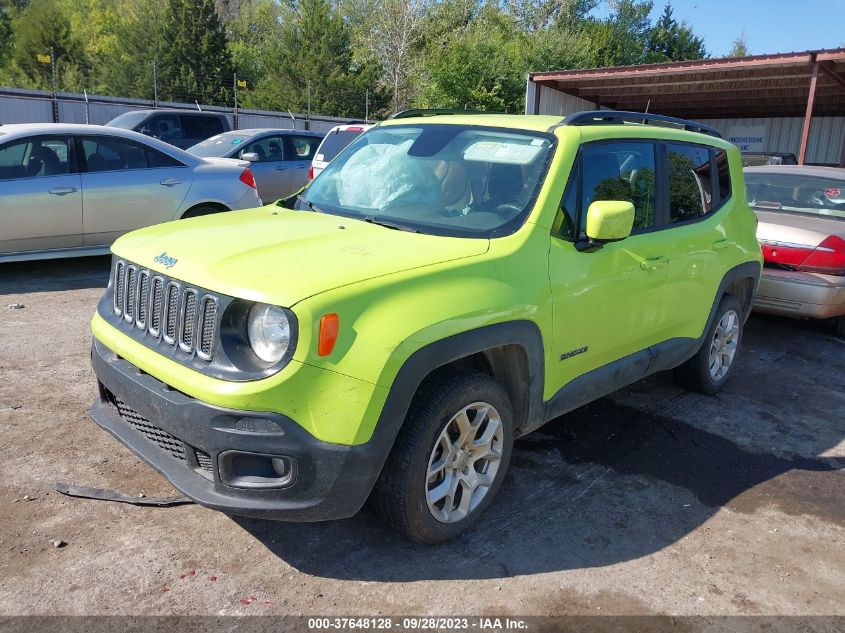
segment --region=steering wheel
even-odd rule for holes
[[[511,203],[504,203],[496,206],[495,211],[498,214],[507,217],[513,217],[521,213],[523,209],[519,205]]]

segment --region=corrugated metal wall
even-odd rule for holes
[[[86,119],[92,124],[104,124],[122,113],[134,110],[154,108],[153,102],[145,100],[102,96],[90,96],[87,108],[82,94],[58,93],[57,98],[59,121],[65,123],[86,123]],[[0,88],[0,124],[53,122],[51,93],[29,90]],[[238,110],[238,128],[243,129],[257,127],[271,127],[285,129],[306,129],[306,115],[294,112],[293,117],[287,112],[277,112],[254,110]],[[310,121],[310,130],[327,132],[331,127],[349,121],[342,118],[312,115]],[[156,107],[195,110],[196,104],[159,102]],[[201,106],[204,111],[220,112],[226,114],[231,126],[233,118],[232,110],[213,106]]]
[[[726,136],[732,126],[766,125],[764,151],[792,153],[798,156],[803,122],[803,117],[783,117],[781,118],[734,118],[702,119],[700,122],[713,126]],[[823,163],[836,165],[840,162],[845,141],[845,117],[815,117],[811,125],[806,162],[811,163]],[[526,95],[526,113],[533,113],[535,90],[540,89],[540,105],[539,114],[549,114],[565,116],[574,112],[596,108],[596,104],[549,87],[538,86],[529,80]]]
[[[798,155],[803,125],[803,117],[784,117],[780,118],[703,119],[699,121],[717,129],[726,137],[730,128],[736,126],[764,125],[766,129],[764,151],[771,152],[786,152]],[[836,165],[840,162],[845,141],[845,117],[814,117],[811,123],[806,162],[811,163],[823,163]]]

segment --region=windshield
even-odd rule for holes
[[[123,113],[105,124],[108,126],[126,129],[133,129],[142,122],[145,118],[149,116],[148,112],[139,111]]]
[[[223,157],[233,150],[238,148],[252,137],[240,134],[218,134],[207,139],[188,148],[187,151],[192,154],[201,157]]]
[[[356,138],[362,134],[363,128],[354,128],[345,130],[336,130],[327,135],[322,142],[318,150],[316,158],[319,161],[329,162],[335,157]]]
[[[745,176],[749,202],[756,209],[768,211],[778,211],[828,216],[845,219],[845,178],[841,179],[806,175],[746,172]]]
[[[521,225],[528,213],[540,187],[550,159],[553,137],[537,133],[455,125],[420,124],[377,127],[362,135],[346,148],[312,183],[297,206],[433,234],[463,237],[495,237],[512,233]]]

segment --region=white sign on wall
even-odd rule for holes
[[[728,141],[738,146],[741,152],[763,152],[766,139],[766,125],[737,125],[729,128]]]

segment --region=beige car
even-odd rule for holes
[[[749,204],[755,209],[759,222],[757,234],[764,256],[765,264],[755,304],[756,311],[802,318],[834,319],[837,335],[845,337],[845,169],[838,168],[782,165],[745,168],[745,173]]]

